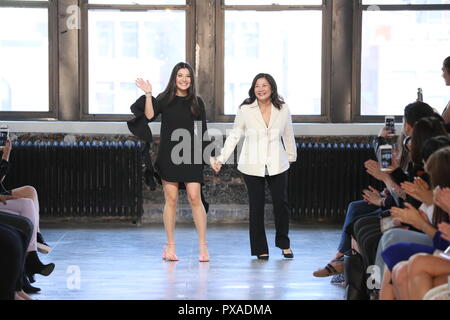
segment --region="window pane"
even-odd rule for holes
[[[48,9],[40,8],[35,9],[25,8],[0,8],[0,111],[49,111],[49,63],[48,20]]]
[[[262,72],[271,74],[277,82],[279,94],[284,97],[293,114],[316,115],[321,114],[321,73],[322,11],[289,11],[277,12],[245,11],[225,11],[225,91],[224,114],[235,114],[239,106],[248,95],[252,80],[257,74]]]
[[[404,107],[417,98],[417,88],[423,88],[424,94],[424,100],[439,111],[443,110],[448,101],[449,95],[441,76],[442,61],[450,54],[450,11],[405,11],[385,12],[365,11],[363,15],[362,53],[361,96],[361,115],[403,114]]]
[[[134,82],[136,78],[140,77],[150,81],[153,87],[153,92],[157,94],[165,89],[173,66],[177,63],[185,60],[185,11],[158,11],[136,12],[123,12],[116,10],[89,10],[89,114],[130,114],[130,105],[143,92],[135,86]]]
[[[225,0],[225,4],[228,5],[322,5],[322,0]]]
[[[415,4],[450,4],[450,0],[363,0],[363,4],[366,5],[372,5],[376,4],[381,5],[395,5],[402,4],[400,5],[406,4],[404,5]]]
[[[94,4],[123,4],[142,5],[182,5],[186,4],[186,0],[89,0],[89,3]]]

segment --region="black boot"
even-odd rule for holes
[[[39,258],[36,251],[31,251],[33,252],[29,252],[26,258],[25,267],[26,273],[29,278],[34,276],[32,275],[36,274],[40,274],[46,276],[50,275],[53,271],[55,267],[56,266],[52,263],[46,265],[42,264],[42,263]]]
[[[363,260],[361,255],[358,252],[354,251],[349,255],[344,255],[344,273],[347,284],[347,300],[368,300],[369,298],[365,281],[365,270]]]
[[[27,276],[24,273],[23,278],[23,285],[22,289],[25,293],[29,294],[33,294],[37,293],[42,290],[41,289],[36,287],[32,286],[28,280]]]

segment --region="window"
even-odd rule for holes
[[[105,114],[116,115],[130,114],[129,105],[143,93],[133,84],[136,78],[140,77],[150,81],[156,94],[164,90],[166,86],[173,66],[180,61],[186,61],[186,40],[187,8],[184,1],[177,0],[171,1],[110,1],[97,0],[89,2],[88,11],[88,94],[88,114],[93,115]],[[121,5],[134,4],[139,10]],[[171,7],[172,4],[180,6]],[[145,5],[157,5],[151,7]],[[110,4],[106,7],[100,6]]]
[[[47,1],[38,1],[29,7],[25,6],[15,7],[18,1],[10,1],[1,3],[0,10],[0,112],[40,112],[47,113],[52,110],[51,105],[55,102],[51,99],[50,91],[55,91],[56,87],[50,90],[51,71],[49,67],[50,56],[49,35],[49,6]]]
[[[224,82],[223,115],[234,115],[242,102],[247,96],[253,79],[257,74],[262,72],[271,74],[277,82],[279,94],[285,99],[293,115],[322,115],[322,54],[323,22],[322,1],[312,0],[297,1],[293,0],[273,1],[245,1],[225,0],[224,15],[224,47],[223,76]],[[288,9],[282,5],[290,5]],[[309,5],[308,9],[302,5]]]
[[[390,1],[375,0],[365,0],[362,12],[361,65],[360,116],[402,115],[404,107],[417,99],[418,87],[423,89],[424,101],[441,112],[448,102],[448,91],[441,76],[442,61],[450,54],[450,0],[444,0]]]

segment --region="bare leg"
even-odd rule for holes
[[[201,200],[201,187],[200,183],[186,183],[186,189],[188,197],[189,202],[191,206],[194,221],[198,235],[200,247],[199,245],[200,256],[208,257],[208,251],[206,245],[200,245],[202,244],[206,244],[206,233],[207,221],[206,212],[204,208],[203,204]]]
[[[406,261],[402,261],[395,265],[392,272],[392,276],[394,288],[394,291],[398,300],[408,300],[409,298],[408,281],[408,262]]]
[[[436,256],[424,254],[417,254],[410,258],[408,271],[409,277],[409,297],[413,300],[421,300],[426,293],[436,285],[438,285],[446,283],[446,276],[450,276],[450,260]]]
[[[380,300],[395,300],[395,297],[393,285],[391,281],[392,279],[392,274],[387,267],[385,267],[384,272],[383,280],[380,292]]]
[[[37,192],[35,188],[31,186],[23,186],[12,190],[12,195],[19,198],[27,198],[33,200],[33,201],[35,208],[35,213],[37,216],[38,225],[37,228],[37,232],[40,232],[39,221],[39,203],[38,196]]]
[[[167,243],[172,245],[167,245],[167,252],[171,254],[175,254],[176,249],[175,244],[175,239],[174,234],[176,222],[176,213],[178,194],[178,183],[169,182],[162,180],[165,200],[165,204],[163,213],[163,217],[164,225],[167,237]]]

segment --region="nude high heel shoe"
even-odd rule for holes
[[[199,262],[209,262],[209,255],[205,255],[201,254],[199,256]],[[207,243],[208,242],[200,242],[199,245],[205,245],[206,247]]]
[[[162,259],[168,261],[179,261],[178,257],[173,253],[171,253],[167,252],[167,247],[171,245],[175,246],[175,243],[166,243],[166,245],[163,250],[163,252]]]

